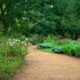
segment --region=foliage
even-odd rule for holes
[[[51,52],[49,51],[54,52],[61,54],[67,54],[73,56],[80,57],[80,42],[78,41],[71,40],[65,41],[61,41],[56,39],[56,41],[54,37],[54,39],[51,37],[47,38],[46,39],[48,40],[43,40],[45,41],[37,46],[41,49],[41,50]],[[51,40],[52,40],[52,41],[51,42]]]
[[[24,56],[25,56],[27,52],[26,48],[27,44],[26,46],[26,40],[22,41],[18,39],[12,38],[7,39],[9,38],[0,38],[3,40],[0,40],[0,79],[3,80],[11,80],[11,79],[21,66],[22,65],[24,60]]]
[[[56,52],[57,53],[61,53],[62,54],[63,53],[63,49],[62,46],[57,46],[53,47],[52,51]]]
[[[44,51],[45,48],[45,51],[49,51],[50,53],[50,51],[52,48],[52,47],[57,45],[58,43],[57,38],[51,35],[51,37],[49,34],[47,38],[46,36],[41,44],[40,42],[37,46],[39,50],[40,49]]]
[[[38,44],[42,42],[43,42],[44,36],[42,35],[34,34],[36,35],[32,35],[29,40],[33,45]]]
[[[5,33],[9,34],[14,33],[19,33],[23,35],[28,36],[31,34],[37,34],[41,35],[42,34],[44,35],[53,34],[57,36],[59,35],[61,36],[70,35],[71,39],[73,39],[77,40],[79,38],[80,34],[80,14],[79,16],[80,10],[80,1],[78,0],[36,0],[38,1],[34,0],[35,1],[31,0],[12,0],[14,1],[9,0],[5,1],[7,0],[0,0],[0,21],[1,29],[1,33]]]
[[[57,40],[58,39],[54,36],[47,35],[49,36],[45,38],[43,43],[48,43],[52,45],[57,45],[58,44]]]
[[[23,61],[22,57],[10,57],[12,58],[8,57],[0,57],[0,79],[3,80],[11,80],[14,75],[14,74],[18,72],[18,68],[19,70],[21,65],[22,67]]]
[[[39,43],[38,48],[42,49],[41,48],[43,49],[44,48],[51,48],[53,46],[47,43],[43,43],[45,44],[40,44]]]
[[[21,13],[22,8],[23,10],[25,9],[20,6],[23,5],[25,1],[23,0],[12,0],[14,1],[9,0],[5,1],[7,0],[0,0],[0,21],[3,25],[3,29],[4,33],[7,33],[9,30],[10,29],[12,28],[9,26],[13,26],[13,25],[16,21],[15,22],[16,17],[18,19],[22,17],[23,13],[22,11]]]
[[[42,43],[38,44],[38,48],[42,49],[40,48],[44,49],[43,48],[45,49],[48,48],[52,48],[55,44],[55,46],[59,43],[55,40],[57,40],[57,38],[53,36],[48,35],[48,37],[44,38],[44,41]]]
[[[69,55],[73,56],[80,57],[80,53],[79,55],[80,51],[79,53],[80,49],[80,42],[76,41],[68,41],[70,42],[61,43],[63,44],[59,46],[61,47],[56,46],[58,47],[55,47],[55,50],[53,47],[53,51],[59,53],[69,54]]]

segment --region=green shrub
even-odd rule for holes
[[[27,52],[26,48],[27,44],[26,46],[26,40],[22,41],[20,39],[16,39],[15,38],[11,39],[5,39],[5,40],[0,42],[0,79],[3,80],[11,80],[11,79],[21,66],[24,60],[24,56],[25,56]]]
[[[75,47],[74,52],[76,57],[80,57],[80,44],[79,44]]]
[[[52,48],[52,45],[48,43],[41,43],[43,44],[39,44],[38,47],[39,48],[43,49],[44,48]]]
[[[19,39],[8,39],[10,40],[6,40],[8,41],[4,43],[3,41],[0,45],[0,54],[4,55],[2,56],[6,55],[19,56],[25,55],[24,54],[26,50],[25,47],[26,46],[26,42],[18,40]]]
[[[69,55],[73,56],[80,57],[80,43],[77,41],[67,41],[69,42],[65,42],[59,46],[57,46],[57,47],[52,49],[52,51],[59,53],[69,54]]]
[[[11,80],[14,75],[15,74],[19,71],[18,70],[23,63],[23,61],[21,57],[9,58],[11,57],[6,58],[8,57],[0,57],[0,80]]]
[[[49,36],[46,38],[45,39],[43,43],[48,43],[52,45],[53,45],[53,46],[58,44],[58,39],[54,36]]]
[[[38,48],[44,51],[46,51],[51,52],[52,48],[58,44],[57,38],[53,36],[51,36],[49,35],[48,37],[44,38],[44,39],[43,43],[38,44]]]
[[[52,52],[61,53],[63,53],[63,49],[62,46],[56,46],[52,48]]]
[[[61,54],[67,54],[73,56],[80,57],[80,42],[78,41],[73,40],[61,41],[56,38],[57,37],[47,36],[49,37],[45,38],[44,42],[38,45],[38,48],[43,49],[41,50],[48,51],[49,49],[49,53],[51,49],[51,52],[61,53],[59,54],[63,53]]]
[[[36,35],[32,35],[32,38],[31,36],[30,41],[33,45],[42,43],[44,38],[42,35],[40,35],[34,34]]]

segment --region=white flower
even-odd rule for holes
[[[22,45],[24,43],[22,40]]]
[[[24,39],[27,41],[28,41],[28,38]]]
[[[55,6],[51,5],[50,4],[50,8],[53,8]]]
[[[11,44],[10,42],[10,46],[13,46],[12,42]]]

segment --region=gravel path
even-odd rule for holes
[[[26,59],[26,63],[23,67],[22,70],[19,74],[15,76],[13,80],[80,80],[80,59],[64,55],[57,54],[53,54],[45,52],[44,52],[37,50],[38,49],[34,46],[30,46],[29,49],[29,54],[26,56],[25,61]]]

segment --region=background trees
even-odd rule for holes
[[[78,0],[36,0],[38,1],[34,0],[12,0],[14,1],[9,0],[5,1],[7,0],[0,0],[0,21],[3,25],[2,31],[3,29],[4,33],[9,33],[9,34],[13,33],[13,35],[16,31],[16,33],[20,33],[20,34],[28,36],[30,34],[39,34],[39,35],[41,34],[46,35],[50,34],[54,35],[53,34],[58,36],[59,34],[60,36],[71,35],[69,36],[73,39],[78,39],[78,38],[80,34],[80,9],[79,11],[80,7],[80,1]]]
[[[22,16],[23,10],[22,12],[23,6],[20,6],[23,4],[24,0],[23,1],[21,0],[11,0],[13,1],[9,0],[0,0],[0,21],[3,25],[3,32],[6,33],[8,32],[9,28],[10,28],[15,24],[15,20],[16,18],[20,18]]]

